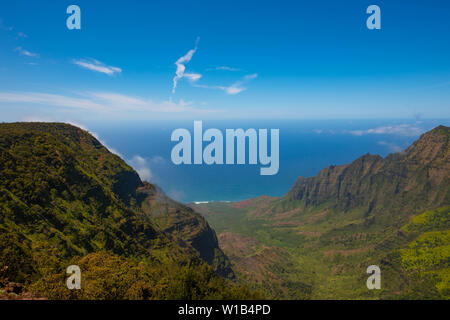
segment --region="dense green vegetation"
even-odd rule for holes
[[[229,299],[260,298],[260,291],[268,298],[311,299],[450,299],[450,189],[449,128],[441,126],[424,135],[403,153],[382,157],[366,155],[345,166],[332,166],[323,170],[315,177],[299,179],[285,196],[280,198],[261,197],[236,203],[214,203],[186,206],[170,199],[155,185],[141,181],[136,172],[117,156],[111,153],[87,132],[70,125],[51,123],[0,124],[0,289],[11,281],[25,284],[25,290],[39,296],[55,299]],[[80,265],[82,272],[82,290],[66,289],[66,267],[72,264]],[[373,264],[380,266],[382,274],[382,290],[368,290],[366,286],[366,268]]]
[[[215,233],[198,213],[165,197],[153,184],[142,182],[136,172],[117,156],[111,153],[87,132],[70,125],[54,123],[13,123],[0,125],[0,287],[9,281],[18,282],[26,285],[26,289],[40,296],[51,298],[114,299],[168,299],[251,298],[253,294],[218,276],[233,277],[228,260],[218,246]],[[65,269],[71,264],[79,264],[82,270],[83,287],[81,291],[69,291],[65,285]],[[163,216],[166,222],[163,227],[159,218]]]
[[[212,203],[190,206],[204,215],[218,233],[221,246],[230,259],[239,279],[255,288],[263,290],[268,297],[295,299],[449,299],[450,259],[449,247],[450,217],[450,158],[449,147],[450,129],[441,126],[424,135],[403,153],[390,155],[384,159],[378,156],[366,155],[347,165],[330,167],[323,170],[315,177],[299,179],[286,196],[279,198],[262,197],[235,203]],[[366,286],[366,268],[373,264],[380,266],[382,274],[382,290],[368,290]]]
[[[95,252],[82,257],[75,257],[68,263],[78,265],[82,271],[82,283],[81,290],[68,290],[65,285],[66,275],[62,268],[48,269],[47,265],[40,271],[41,277],[29,286],[29,290],[35,294],[53,299],[105,299],[109,300],[132,299],[243,299],[261,298],[258,294],[251,292],[245,287],[239,287],[222,278],[216,276],[211,267],[206,264],[178,264],[163,262],[157,262],[145,259],[128,258],[106,252]],[[60,261],[54,261],[55,265]]]

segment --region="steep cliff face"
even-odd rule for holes
[[[171,200],[154,186],[140,180],[138,174],[119,157],[111,153],[96,139],[87,132],[71,125],[56,123],[15,123],[0,125],[0,229],[2,233],[21,239],[32,247],[42,243],[58,248],[58,255],[62,260],[96,251],[104,250],[127,256],[148,255],[151,250],[154,260],[156,249],[163,249],[166,258],[176,260],[202,260],[213,266],[222,275],[231,276],[232,272],[227,265],[227,259],[218,246],[216,235],[203,218],[192,210]],[[157,218],[162,213],[166,219],[166,225],[161,224]]]
[[[449,202],[450,198],[449,187],[450,156],[449,151],[449,128],[441,126],[425,134],[404,152],[390,155],[385,158],[368,154],[347,165],[339,166],[331,166],[321,171],[317,176],[309,178],[300,177],[295,183],[288,194],[289,198],[302,201],[304,207],[317,206],[326,203],[337,209],[346,211],[360,207],[364,209],[367,215],[379,211],[394,213],[399,213],[411,210],[415,212],[429,208],[434,208]]]
[[[150,220],[154,224],[161,230],[170,235],[179,243],[186,243],[196,249],[200,254],[201,258],[209,264],[222,276],[229,278],[234,277],[230,262],[223,252],[219,247],[218,240],[215,232],[206,221],[204,217],[189,207],[174,201],[165,195],[161,189],[148,183],[144,183],[138,190],[139,205],[141,209]]]

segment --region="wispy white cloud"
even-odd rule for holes
[[[31,115],[33,116],[28,115],[20,118],[20,122],[52,122],[52,119],[48,117],[37,116]]]
[[[97,110],[104,108],[99,104],[92,101],[92,100],[53,94],[30,92],[22,92],[16,93],[4,92],[0,92],[0,103],[24,103],[37,104],[49,106],[54,106],[81,109]]]
[[[190,62],[198,47],[199,38],[197,38],[196,41],[194,49],[189,50],[186,54],[178,59],[175,63],[176,67],[177,67],[175,76],[174,76],[173,80],[173,84],[172,93],[174,94],[176,90],[179,79],[186,78],[192,82],[194,82],[198,80],[202,77],[202,75],[197,73],[185,73],[186,69],[186,64]]]
[[[242,86],[244,85],[244,84],[252,80],[257,78],[258,75],[255,73],[256,74],[252,74],[244,76],[242,80],[236,82],[230,86],[228,87],[220,87],[218,88],[224,91],[228,94],[231,95],[235,95],[243,91],[247,90],[247,88]]]
[[[222,90],[226,93],[230,95],[235,95],[241,93],[241,92],[246,90],[247,89],[243,87],[233,86],[235,85],[228,87],[220,87],[218,88]]]
[[[425,129],[422,128],[415,125],[407,124],[401,124],[397,125],[384,126],[363,130],[357,130],[349,131],[349,133],[353,135],[360,136],[370,134],[396,135],[409,136],[417,136],[425,132]]]
[[[242,85],[256,78],[258,76],[255,72],[255,74],[246,75],[240,80],[236,82],[229,86],[213,86],[196,84],[195,87],[210,89],[218,89],[223,91],[227,94],[232,95],[236,95],[248,89]]]
[[[22,32],[18,32],[17,35],[20,37],[24,38],[28,38],[28,35]]]
[[[193,73],[184,73],[183,77],[188,79],[189,81],[193,82],[199,80],[202,76],[201,74]]]
[[[177,68],[176,73],[173,79],[172,95],[176,92],[177,85],[180,79],[184,78],[188,79],[192,83],[196,83],[192,86],[199,88],[212,89],[216,89],[221,90],[230,95],[236,95],[248,89],[242,85],[254,79],[259,75],[255,74],[257,73],[244,76],[242,79],[236,82],[229,86],[217,85],[212,85],[198,84],[196,82],[201,79],[202,75],[198,73],[191,73],[186,72],[186,64],[190,62],[197,50],[198,46],[199,38],[197,38],[196,43],[194,48],[190,50],[183,56],[176,61],[175,64]],[[241,71],[239,69],[233,68],[228,66],[218,66],[218,67],[206,69],[209,70]]]
[[[213,112],[214,110],[197,109],[193,105],[194,103],[190,101],[187,102],[181,99],[177,102],[172,101],[172,100],[160,102],[155,102],[153,101],[121,94],[105,92],[98,92],[94,93],[89,93],[90,97],[109,110],[139,111],[164,112],[172,113],[175,112]]]
[[[111,76],[117,73],[121,73],[122,69],[117,67],[105,65],[105,64],[95,59],[89,59],[87,60],[82,59],[78,60],[74,60],[72,61],[74,64],[86,69],[97,72],[103,73],[108,75]]]
[[[143,112],[180,113],[186,112],[195,113],[207,113],[220,112],[220,110],[199,109],[193,106],[193,102],[187,102],[181,99],[177,102],[169,101],[155,102],[151,100],[110,92],[92,92],[82,93],[75,96],[70,96],[54,94],[31,92],[0,92],[0,103],[23,103],[47,106],[86,110],[109,113],[130,111]]]
[[[379,141],[378,144],[387,148],[389,151],[397,153],[403,151],[403,148],[396,144],[387,142],[385,141]]]
[[[31,52],[27,50],[20,46],[16,48],[15,51],[19,52],[19,54],[30,57],[38,57],[38,54]]]
[[[141,179],[142,180],[149,181],[151,180],[153,176],[148,160],[136,154],[133,158],[127,161],[136,171]]]
[[[205,69],[208,71],[217,70],[227,71],[231,71],[234,72],[241,71],[241,69],[234,68],[227,66],[217,66],[219,67]]]
[[[161,156],[155,156],[150,159],[150,163],[154,165],[162,165],[166,163],[166,160]]]

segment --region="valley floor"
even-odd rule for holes
[[[268,297],[278,299],[423,299],[431,298],[450,299],[450,278],[450,208],[446,207],[418,215],[400,228],[393,227],[385,229],[361,226],[361,212],[347,212],[344,219],[342,213],[320,208],[305,210],[291,203],[293,208],[281,209],[279,206],[284,199],[263,197],[236,203],[224,203],[220,202],[192,205],[196,210],[203,213],[218,234],[220,246],[228,256],[240,279],[255,288],[263,291]],[[369,290],[366,285],[367,278],[371,275],[366,273],[367,267],[374,264],[380,266],[382,274],[382,290]]]

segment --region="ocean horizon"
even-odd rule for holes
[[[400,152],[408,147],[423,133],[439,125],[449,125],[450,121],[441,119],[400,119],[358,120],[204,120],[203,122],[204,131],[209,128],[226,129],[280,129],[279,173],[272,176],[261,176],[259,172],[261,165],[249,165],[247,160],[245,165],[174,165],[171,160],[171,150],[176,143],[170,140],[172,131],[178,128],[184,128],[193,133],[193,121],[156,121],[125,123],[116,123],[112,126],[99,123],[89,123],[86,127],[100,139],[112,152],[116,153],[137,170],[142,179],[157,184],[169,196],[182,203],[205,202],[218,202],[239,201],[264,195],[278,197],[284,195],[290,188],[299,176],[308,177],[316,175],[320,170],[332,165],[342,165],[350,162],[367,153],[379,155],[383,157],[391,153]]]

